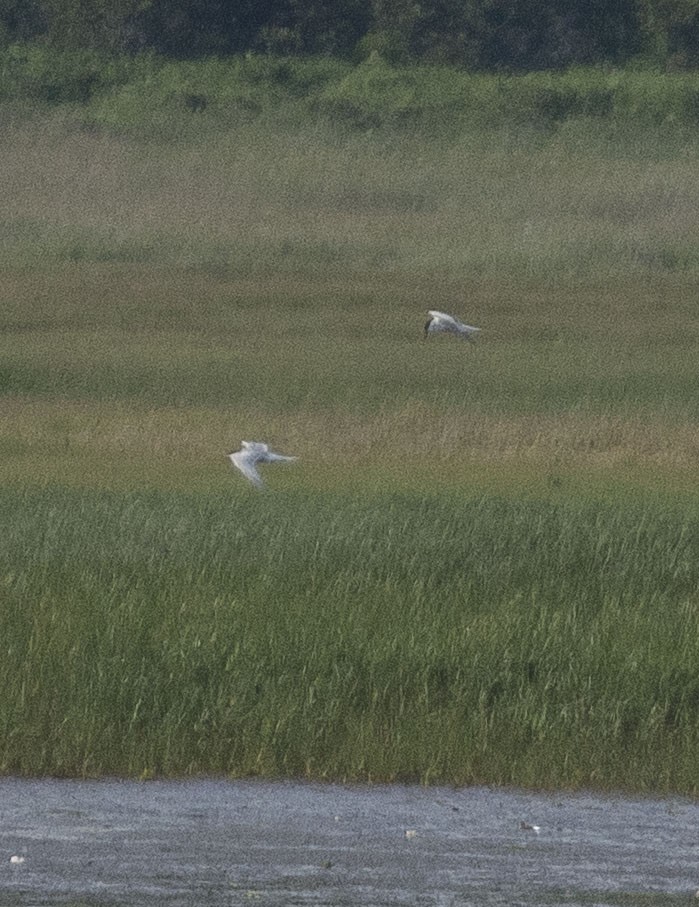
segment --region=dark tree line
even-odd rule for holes
[[[441,62],[484,71],[561,68],[579,64],[622,64],[635,58],[680,68],[699,66],[699,0],[0,0],[0,43],[39,41],[60,47],[136,52],[147,49],[176,58],[235,54],[250,51],[290,55],[325,54],[359,59],[374,50],[393,63]]]

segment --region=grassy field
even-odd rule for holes
[[[0,140],[0,406],[1,638],[0,771],[31,774],[144,776],[196,773],[599,787],[696,793],[699,737],[699,447],[696,140],[602,141],[580,121],[536,136],[524,127],[433,139],[421,132],[259,118],[225,127],[183,111],[181,138],[155,142],[84,126],[85,111],[14,112]],[[257,494],[225,459],[243,438],[267,440],[299,463],[267,469],[268,491]],[[450,310],[483,329],[478,344],[421,335],[427,308]]]

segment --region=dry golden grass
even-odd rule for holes
[[[242,480],[232,473],[225,455],[238,446],[242,437],[266,438],[301,458],[292,471],[274,472],[274,484],[312,487],[331,483],[343,488],[384,480],[397,486],[478,486],[486,480],[507,486],[551,485],[578,473],[612,481],[617,477],[647,487],[692,488],[699,463],[699,426],[665,419],[660,415],[644,419],[576,413],[509,415],[454,410],[434,414],[421,402],[366,416],[335,410],[299,410],[282,420],[275,414],[263,414],[240,407],[153,407],[116,402],[99,404],[7,397],[0,399],[0,445],[6,481],[51,482],[118,488],[143,486],[211,488],[222,487],[243,488]]]

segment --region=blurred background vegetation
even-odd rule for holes
[[[578,65],[623,65],[632,61],[675,68],[694,68],[699,61],[699,0],[457,0],[275,0],[0,0],[0,44],[38,42],[58,48],[127,52],[150,51],[178,59],[215,55],[226,56],[250,51],[280,55],[329,55],[360,61],[375,51],[391,63],[434,63],[454,65],[477,71],[525,71],[565,68]]]

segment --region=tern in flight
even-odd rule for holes
[[[270,450],[267,444],[253,441],[242,441],[242,449],[228,455],[234,466],[241,471],[246,478],[258,488],[263,488],[263,482],[257,470],[257,464],[284,461],[288,462],[295,461],[297,457],[278,454]]]
[[[465,324],[456,318],[448,314],[434,310],[428,311],[429,320],[425,323],[424,336],[425,340],[430,333],[453,333],[469,340],[480,331],[480,328],[475,327]]]

